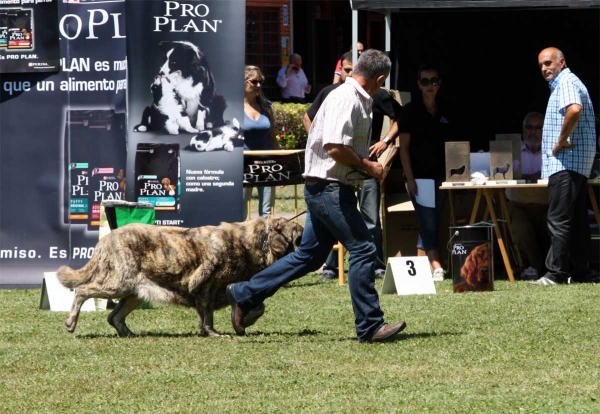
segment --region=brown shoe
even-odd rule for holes
[[[255,308],[245,312],[238,304],[233,294],[233,284],[229,284],[226,288],[226,294],[228,301],[232,308],[231,313],[231,320],[234,330],[239,337],[245,335],[245,328],[252,325],[264,314],[265,308],[264,304],[261,304]]]
[[[393,337],[397,334],[402,331],[406,328],[406,322],[402,321],[395,324],[384,323],[374,335],[369,339],[360,340],[360,342],[383,342]]]

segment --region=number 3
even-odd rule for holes
[[[410,260],[406,261],[406,266],[409,268],[408,273],[411,276],[415,276],[416,274],[416,270],[414,266],[414,262]]]

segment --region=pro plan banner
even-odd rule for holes
[[[305,154],[304,150],[276,150],[272,151],[244,151],[244,176],[243,187],[258,187],[301,184],[305,181],[303,177]]]
[[[128,201],[149,202],[155,206],[157,224],[191,227],[241,220],[243,159],[243,132],[240,127],[243,117],[243,83],[245,44],[245,2],[216,0],[201,1],[127,0],[128,97],[128,143],[126,188]]]
[[[125,190],[126,146],[126,83],[125,2],[83,3],[61,3],[54,21],[60,31],[61,69],[60,73],[11,73],[0,76],[0,284],[41,284],[43,272],[53,271],[66,264],[79,268],[88,261],[98,240],[99,207],[102,200],[121,200]],[[40,53],[41,31],[34,31],[35,53]],[[34,9],[34,20],[40,17]],[[38,0],[36,5],[46,5]]]
[[[58,0],[0,0],[0,74],[26,72],[59,72],[59,35]]]

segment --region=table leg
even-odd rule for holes
[[[494,229],[499,247],[503,260],[504,264],[508,277],[511,282],[515,282],[511,264],[509,259],[503,239],[502,234],[499,227],[498,222],[497,216],[494,210],[493,201],[493,190],[485,190],[483,191],[487,204],[487,209],[494,225]]]
[[[339,242],[338,243],[338,284],[340,285],[344,285],[344,262],[345,250],[343,245]]]
[[[511,239],[512,244],[514,249],[516,253],[519,269],[523,269],[523,264],[522,257],[515,240],[514,234],[512,230],[512,225],[510,217],[508,210],[506,199],[504,191],[500,191],[499,196],[502,212],[506,221]]]
[[[589,196],[593,209],[595,216],[596,222],[600,227],[600,213],[598,205],[593,188],[593,186],[588,184],[588,192]]]
[[[477,217],[477,215],[481,199],[483,189],[477,189],[476,193],[476,197],[475,199],[473,208],[469,224],[474,224]]]
[[[456,226],[456,221],[454,207],[454,203],[453,192],[450,190],[448,190],[448,194],[450,206],[450,220],[451,226]]]

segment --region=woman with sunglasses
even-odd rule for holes
[[[445,192],[438,189],[445,177],[445,142],[450,140],[451,132],[450,117],[445,106],[441,103],[438,94],[441,84],[441,80],[437,68],[431,65],[422,65],[418,72],[417,84],[420,92],[413,100],[404,107],[400,122],[400,155],[407,184],[407,189],[412,200],[420,227],[417,247],[419,256],[427,255],[433,270],[434,281],[443,281],[444,271],[440,262],[439,223],[445,200]],[[425,179],[434,180],[435,207],[426,207],[416,202],[416,198],[420,191],[416,179]]]
[[[271,108],[271,104],[265,97],[262,91],[262,85],[265,79],[260,69],[256,66],[245,66],[245,73],[244,118],[244,150],[274,150],[280,148],[276,137],[273,119],[273,113]],[[259,207],[259,216],[268,218],[274,205],[275,187],[258,187]],[[246,219],[248,215],[248,201],[251,195],[252,188],[243,188],[243,218]]]

